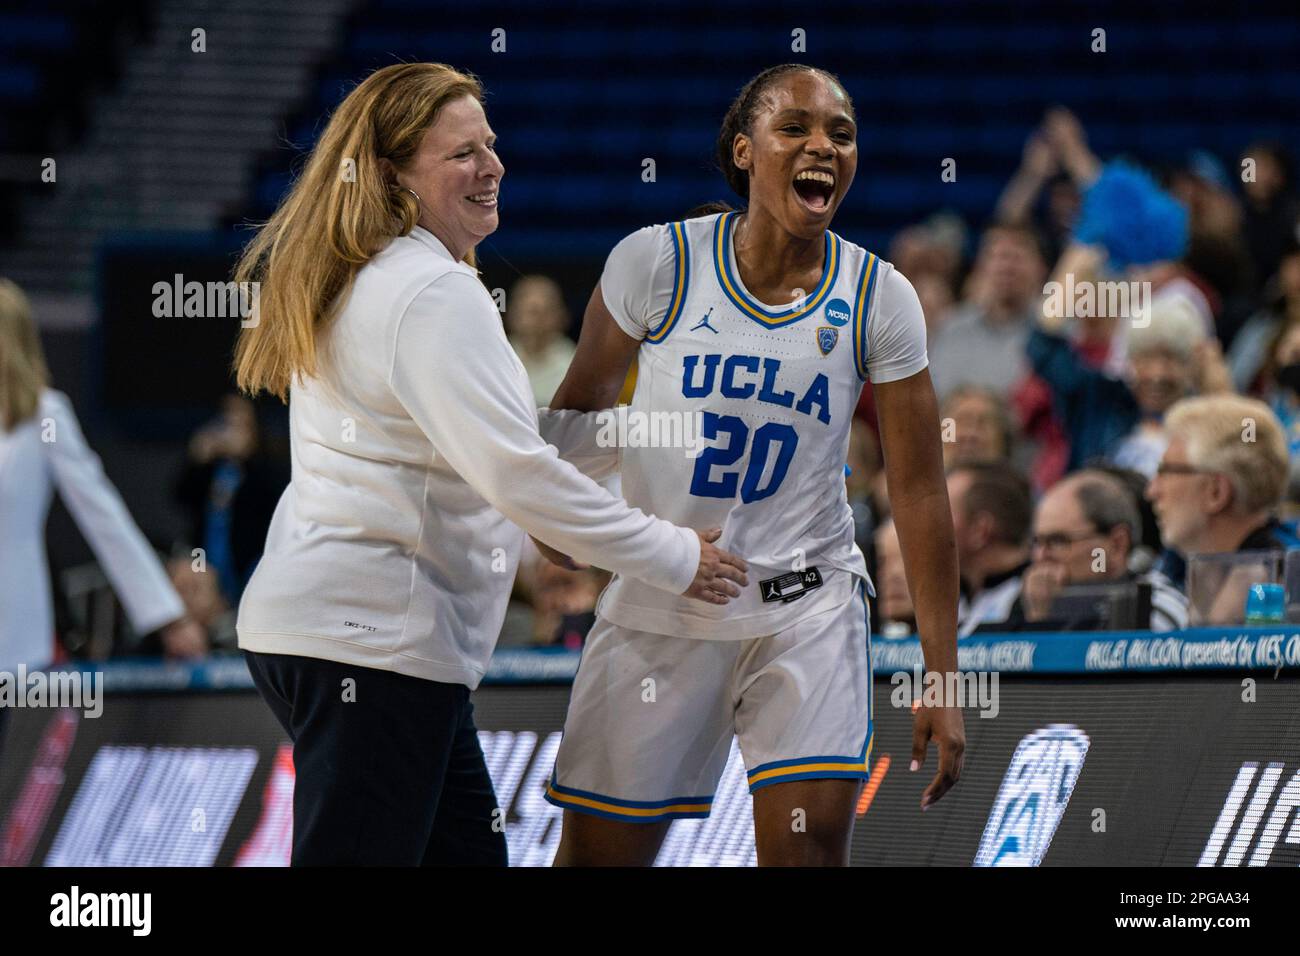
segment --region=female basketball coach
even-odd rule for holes
[[[714,604],[726,603],[747,582],[745,562],[712,546],[716,530],[701,535],[629,508],[559,455],[598,469],[610,460],[590,445],[595,431],[577,412],[542,412],[540,424],[524,369],[506,340],[498,312],[474,269],[474,246],[498,227],[497,194],[503,172],[475,79],[438,63],[387,66],[367,78],[337,107],[294,188],[245,251],[235,278],[260,283],[255,322],[242,331],[234,363],[240,388],[290,397],[292,479],[272,520],[265,553],[239,606],[238,634],[256,685],[295,744],[293,864],[505,864],[504,824],[479,745],[468,696],[482,678],[503,619],[525,531],[560,553]]]

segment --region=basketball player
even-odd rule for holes
[[[723,527],[720,545],[748,556],[752,584],[728,607],[697,606],[618,574],[602,596],[577,675],[548,799],[565,810],[557,864],[649,865],[674,818],[707,816],[733,737],[738,734],[752,792],[759,864],[845,865],[859,788],[869,775],[872,740],[872,687],[866,594],[873,593],[855,536],[843,478],[852,416],[864,381],[874,383],[890,492],[928,670],[956,670],[957,564],[942,462],[938,412],[927,368],[923,314],[912,286],[891,265],[828,230],[857,170],[856,127],[852,103],[835,77],[804,65],[769,68],[746,85],[726,115],[718,145],[722,171],[749,208],[642,229],[617,244],[588,306],[576,357],[552,405],[586,411],[612,406],[633,357],[640,368],[631,411],[700,413],[706,448],[695,458],[676,448],[622,448],[623,490],[629,504],[682,525]],[[923,763],[929,738],[938,743],[940,768],[920,800],[923,809],[946,793],[960,775],[965,737],[960,709],[938,706],[917,712],[912,769]]]

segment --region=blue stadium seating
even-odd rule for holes
[[[482,76],[507,172],[502,194],[503,228],[492,243],[505,254],[565,250],[600,256],[614,239],[641,224],[673,218],[704,199],[731,198],[712,163],[717,126],[738,86],[765,65],[793,59],[825,66],[840,73],[859,110],[861,166],[838,226],[857,240],[883,246],[895,230],[940,208],[951,208],[977,223],[986,217],[1018,160],[1026,135],[1049,106],[1062,102],[1079,113],[1098,152],[1172,163],[1197,146],[1218,154],[1228,165],[1249,141],[1266,135],[1300,145],[1291,117],[1300,115],[1300,22],[1258,6],[1240,22],[1225,5],[1173,5],[1102,2],[1071,10],[1011,2],[872,4],[789,9],[773,2],[656,3],[650,11],[611,0],[582,0],[559,7],[513,0],[463,8],[447,25],[421,0],[372,0],[353,18],[336,60],[322,70],[315,95],[286,126],[289,142],[309,148],[331,108],[366,71],[397,60],[433,59],[472,70]],[[292,150],[265,157],[252,200],[254,217],[266,217],[289,182]],[[1091,29],[1099,23],[1107,28],[1107,53],[1091,53]],[[945,156],[958,159],[958,182],[940,182],[940,163]],[[807,29],[807,54],[790,53],[790,30]],[[657,182],[641,183],[641,160],[655,158]],[[492,29],[506,29],[506,53],[491,52]]]

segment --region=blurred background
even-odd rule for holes
[[[528,275],[506,317],[544,403],[560,379],[586,301],[612,244],[638,226],[678,218],[707,199],[732,200],[711,158],[720,118],[741,84],[767,65],[793,59],[836,71],[856,103],[860,123],[858,177],[833,226],[840,234],[889,258],[914,282],[926,307],[935,382],[942,399],[967,382],[942,331],[946,320],[984,302],[981,277],[999,285],[1004,311],[1025,311],[1065,244],[1096,163],[1123,156],[1147,167],[1189,210],[1191,237],[1181,261],[1211,311],[1214,336],[1226,356],[1253,315],[1300,318],[1300,264],[1294,255],[1296,206],[1291,158],[1300,144],[1300,21],[1272,5],[1091,3],[1054,6],[1010,2],[796,5],[761,2],[658,2],[650,9],[597,0],[558,5],[508,1],[450,6],[418,0],[158,0],[11,0],[0,15],[0,269],[29,295],[56,387],[70,395],[89,439],[141,528],[162,553],[183,550],[203,536],[207,464],[231,434],[262,464],[240,507],[250,528],[266,520],[284,479],[284,409],[230,400],[228,365],[237,322],[153,316],[155,282],[224,279],[252,224],[269,217],[335,103],[369,70],[399,60],[439,59],[481,76],[505,166],[501,229],[478,250],[487,286],[509,292]],[[958,443],[1005,432],[1038,494],[1070,465],[1068,422],[1053,421],[1050,398],[1021,385],[1023,336],[1007,338],[1007,375],[958,403],[966,421],[1002,423],[959,430]],[[67,515],[56,508],[48,536],[57,589],[93,558]],[[1266,394],[1276,322],[1235,367],[1237,389]],[[880,466],[875,448],[860,448],[855,490],[864,503],[863,542],[888,508],[870,479]],[[987,243],[984,230],[998,221],[1028,227]],[[874,442],[868,386],[859,444]],[[1257,181],[1243,184],[1241,159],[1257,159]]]

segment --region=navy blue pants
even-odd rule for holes
[[[507,865],[503,810],[499,811],[478,738],[467,687],[307,657],[244,652],[255,685],[291,739],[296,773],[292,865],[395,865],[400,866]]]

